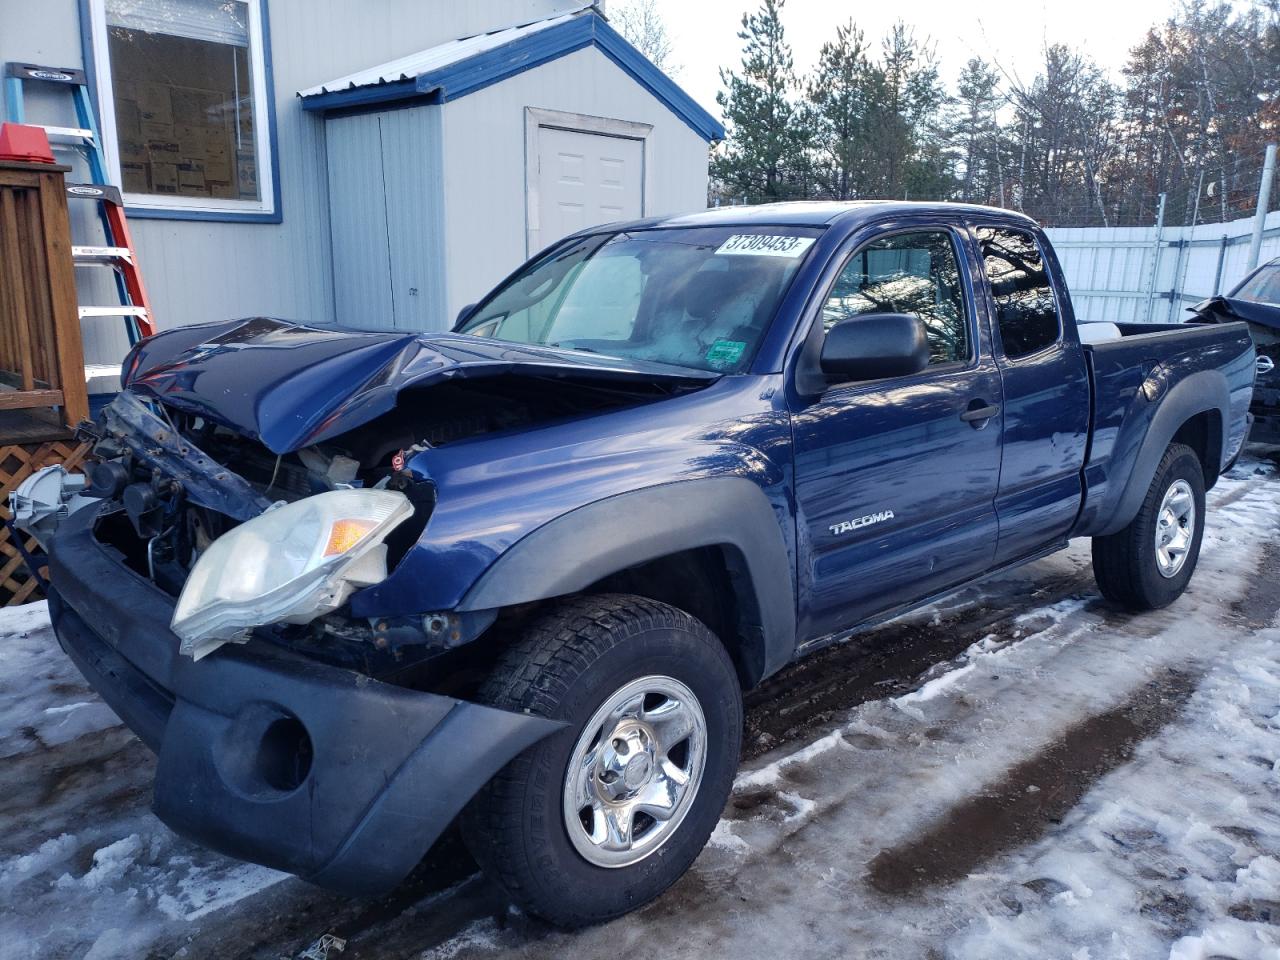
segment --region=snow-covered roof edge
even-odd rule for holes
[[[434,102],[451,101],[587,46],[593,45],[708,142],[725,138],[724,127],[675,83],[613,29],[592,3],[551,17],[448,42],[387,63],[299,91],[305,110],[326,111],[416,98]]]

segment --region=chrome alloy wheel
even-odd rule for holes
[[[1195,498],[1190,484],[1186,480],[1180,479],[1174,482],[1165,493],[1156,518],[1155,541],[1157,567],[1162,577],[1171,578],[1177,575],[1185,563],[1195,531],[1196,513]]]
[[[567,832],[576,850],[590,863],[607,868],[629,867],[653,853],[675,833],[695,799],[705,767],[708,736],[704,712],[691,690],[681,682],[665,676],[650,676],[631,681],[608,698],[591,717],[573,750],[566,773],[563,795],[563,812]]]

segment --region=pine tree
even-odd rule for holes
[[[822,45],[814,75],[807,81],[805,94],[808,125],[812,133],[814,177],[819,193],[827,198],[845,200],[866,196],[872,182],[868,170],[868,158],[874,154],[876,132],[871,124],[874,96],[880,92],[875,68],[868,59],[864,35],[851,21],[837,29],[836,38]]]
[[[712,161],[711,172],[722,193],[733,199],[745,197],[748,202],[765,202],[806,196],[808,175],[807,124],[792,100],[796,86],[792,53],[786,41],[780,15],[785,0],[763,0],[757,13],[744,15],[738,36],[744,43],[741,73],[721,69],[723,89],[717,96],[728,130],[728,138]]]
[[[920,199],[934,198],[949,195],[952,185],[945,133],[941,123],[942,114],[948,103],[931,50],[917,40],[912,30],[899,20],[883,41],[882,71],[884,80],[885,112],[882,123],[885,195],[897,198]]]
[[[999,75],[993,67],[980,58],[971,58],[960,75],[957,85],[954,143],[963,166],[958,197],[965,202],[996,203],[1001,201],[1002,188],[1001,163],[998,155],[1000,131],[997,114],[1002,99],[999,92]]]

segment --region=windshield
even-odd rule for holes
[[[1255,274],[1244,282],[1232,295],[1239,299],[1265,303],[1280,304],[1280,266],[1267,265],[1263,267]]]
[[[467,334],[729,373],[742,371],[749,364],[794,275],[820,231],[809,227],[728,227],[651,230],[592,235],[574,241],[529,264],[477,308],[459,331]]]

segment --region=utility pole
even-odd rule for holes
[[[1248,257],[1246,272],[1250,272],[1257,267],[1269,203],[1272,183],[1274,176],[1277,148],[1276,144],[1269,144],[1266,148],[1263,172],[1259,188],[1257,206]]]
[[[1167,197],[1166,193],[1160,192],[1159,198],[1152,255],[1152,264],[1147,287],[1147,299],[1144,318],[1144,322],[1150,322],[1153,309],[1155,290],[1158,279],[1166,201]]]
[[[1175,267],[1175,287],[1170,292],[1169,323],[1179,322],[1178,310],[1182,302],[1187,272],[1192,254],[1192,243],[1199,214],[1200,203],[1205,171],[1201,168],[1198,179],[1196,196],[1189,231],[1180,241],[1178,262]]]

